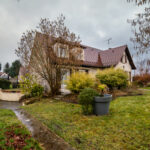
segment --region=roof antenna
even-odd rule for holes
[[[109,47],[110,42],[112,39],[113,38],[110,38],[106,40],[108,44]]]

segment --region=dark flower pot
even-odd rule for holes
[[[97,115],[104,115],[108,114],[109,110],[110,101],[112,100],[112,95],[106,94],[102,97],[98,96],[94,97],[94,113]]]

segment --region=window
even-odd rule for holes
[[[61,47],[60,48],[59,46],[57,55],[58,57],[67,58],[68,57],[67,52],[67,50],[65,48]]]
[[[121,59],[122,64],[123,63],[127,63],[127,58],[125,54],[124,54]]]

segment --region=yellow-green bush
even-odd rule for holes
[[[127,73],[120,69],[108,68],[110,69],[99,70],[96,75],[96,78],[101,82],[99,83],[106,84],[110,89],[111,90],[115,89],[113,88],[118,88],[118,89],[127,87],[128,83],[128,77]]]
[[[94,77],[92,75],[82,72],[75,72],[77,73],[72,73],[70,77],[68,77],[68,78],[65,82],[67,86],[67,90],[68,89],[74,93],[79,93],[82,89],[90,87],[93,87],[94,85]]]
[[[20,83],[20,87],[23,93],[32,97],[39,96],[37,97],[42,97],[44,89],[41,85],[37,83],[37,79],[33,76],[29,74],[24,75],[26,76],[22,76]]]

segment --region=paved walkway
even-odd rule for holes
[[[20,103],[16,102],[14,102],[0,101],[0,108],[9,109],[11,109],[15,113],[18,118],[28,129],[31,133],[34,138],[40,143],[43,148],[43,149],[48,150],[76,150],[73,148],[61,138],[51,131],[44,125],[39,121],[34,118],[29,114],[22,109],[18,108],[22,105]]]

